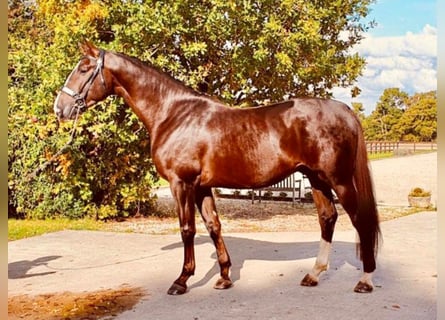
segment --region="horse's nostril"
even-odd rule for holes
[[[62,110],[56,106],[54,108],[54,112],[57,117],[60,117],[62,114]]]

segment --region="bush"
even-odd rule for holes
[[[287,192],[280,192],[279,195],[280,198],[287,198],[288,196]]]
[[[272,198],[273,194],[273,192],[269,190],[268,190],[264,192],[263,196],[265,199],[269,199]]]
[[[427,197],[431,195],[431,192],[429,191],[427,191],[419,187],[416,187],[412,189],[409,194],[410,197]]]
[[[241,191],[239,190],[233,190],[232,193],[235,198],[237,198],[241,196]]]
[[[313,200],[313,195],[312,191],[309,191],[304,194],[305,199],[309,200]]]
[[[145,130],[133,129],[141,125],[129,110],[123,110],[121,120],[112,103],[104,104],[108,109],[84,114],[77,128],[77,137],[68,149],[34,179],[28,176],[37,166],[57,152],[56,146],[60,144],[55,141],[53,147],[50,142],[57,138],[61,141],[66,141],[68,136],[60,129],[53,132],[52,138],[48,137],[44,140],[29,141],[29,131],[34,131],[35,127],[26,126],[9,139],[8,157],[9,173],[9,202],[17,217],[46,218],[58,215],[70,218],[77,218],[88,216],[103,219],[139,214],[149,214],[154,201],[150,188],[158,179],[151,160],[149,150],[149,139]],[[91,125],[94,118],[99,117],[98,112],[105,118],[103,123]],[[45,159],[40,159],[41,154],[45,155]]]
[[[45,218],[60,216],[73,219],[89,216],[99,219],[106,219],[137,214],[150,214],[154,201],[150,188],[158,179],[151,160],[148,134],[142,124],[129,108],[124,108],[121,99],[109,99],[82,115],[75,131],[76,137],[71,145],[35,178],[30,175],[33,171],[55,155],[69,140],[74,122],[58,123],[52,109],[57,90],[64,81],[79,58],[77,45],[87,34],[97,41],[97,25],[103,22],[100,12],[94,13],[94,17],[78,16],[75,9],[63,15],[54,14],[53,10],[65,10],[69,6],[83,6],[79,1],[62,7],[41,1],[38,7],[31,4],[25,5],[19,1],[10,1],[8,15],[8,43],[9,47],[8,64],[8,216],[19,218]],[[50,19],[61,19],[66,22],[59,33],[55,32],[56,22]]]

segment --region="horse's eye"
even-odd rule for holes
[[[84,74],[85,73],[87,72],[89,68],[86,66],[80,66],[79,69],[80,73]]]

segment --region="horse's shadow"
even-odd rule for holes
[[[14,262],[8,264],[8,279],[19,279],[33,277],[38,276],[42,276],[55,273],[55,271],[36,273],[29,274],[28,272],[32,269],[36,267],[44,265],[45,267],[49,261],[55,260],[61,258],[61,256],[53,255],[55,256],[49,256],[38,258],[34,260],[25,260]]]
[[[241,270],[247,260],[283,261],[303,260],[316,257],[319,249],[319,241],[305,242],[275,242],[258,240],[231,236],[225,236],[224,239],[232,261],[231,274],[232,281],[235,282],[240,279]],[[337,269],[347,263],[359,269],[361,266],[361,262],[356,255],[356,245],[354,242],[334,241],[329,263],[330,269]],[[216,275],[220,272],[219,265],[216,258],[216,253],[214,252],[210,255],[215,261],[213,265],[203,278],[190,286],[190,288],[202,286],[206,284]],[[195,245],[213,244],[209,236],[200,236],[195,239]],[[184,247],[182,242],[179,242],[163,247],[162,250],[171,250]]]

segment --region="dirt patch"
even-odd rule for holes
[[[109,289],[91,292],[76,293],[70,292],[43,294],[34,296],[26,295],[20,295],[8,297],[8,320],[20,319],[31,320],[80,320],[109,319],[125,311],[132,309],[146,294],[141,288],[122,287],[117,289]]]

